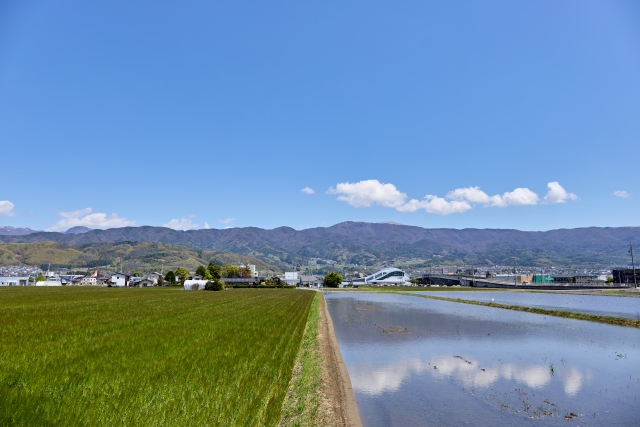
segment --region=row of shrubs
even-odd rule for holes
[[[204,290],[213,291],[221,291],[227,288],[247,288],[270,289],[274,288],[287,289],[295,289],[295,286],[290,286],[283,284],[247,284],[241,283],[235,284],[228,286],[221,280],[209,280],[205,285]],[[191,286],[193,291],[199,289],[199,285],[195,284]]]

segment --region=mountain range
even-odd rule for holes
[[[34,233],[38,232],[29,228],[18,228],[10,226],[0,226],[0,236],[3,235],[24,235]]]
[[[640,227],[596,227],[542,231],[523,231],[508,229],[433,229],[389,223],[344,222],[328,227],[320,227],[301,230],[283,227],[268,230],[254,227],[179,231],[163,227],[142,226],[85,231],[79,234],[71,234],[52,232],[36,232],[20,235],[0,235],[0,242],[27,243],[52,241],[78,247],[107,242],[156,242],[187,247],[191,249],[234,253],[258,258],[269,264],[299,265],[312,263],[323,264],[348,264],[369,265],[413,263],[417,265],[444,265],[458,263],[484,265],[511,265],[514,261],[521,265],[629,265],[628,243],[640,241]]]

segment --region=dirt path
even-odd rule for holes
[[[335,426],[356,427],[362,426],[348,372],[341,355],[331,319],[324,296],[322,294],[320,311],[321,319],[320,330],[318,336],[322,358],[323,383],[322,390],[328,401]]]

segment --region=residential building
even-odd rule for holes
[[[89,286],[93,286],[97,285],[97,278],[95,277],[87,276],[83,278],[82,279],[82,285]]]
[[[323,276],[313,275],[300,275],[300,285],[305,287],[316,288],[321,288],[325,287],[324,280]]]
[[[116,287],[124,287],[128,286],[130,276],[127,275],[123,273],[117,273],[111,276],[111,286]]]

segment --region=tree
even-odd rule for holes
[[[218,279],[216,280],[212,280],[208,281],[205,285],[205,290],[214,291],[221,291],[225,289],[225,285],[223,281]]]
[[[187,278],[189,274],[189,272],[185,269],[181,267],[176,269],[175,274],[183,283]]]
[[[332,288],[336,288],[343,282],[343,278],[341,275],[334,271],[331,272],[324,276],[324,282],[326,286]]]
[[[43,274],[39,274],[36,279],[36,283],[42,281],[46,281],[46,279]]]
[[[213,280],[214,278],[209,270],[207,270],[209,269],[205,270],[204,274],[202,278],[204,279],[202,280]]]
[[[198,275],[204,277],[207,270],[203,265],[200,265],[196,270],[196,275]]]
[[[164,280],[162,276],[159,276],[157,282],[157,286],[164,286]]]
[[[168,271],[165,275],[165,280],[171,284],[174,284],[176,281],[176,276],[174,272],[172,271]]]
[[[241,267],[243,268],[239,268],[238,273],[239,277],[244,278],[251,278],[252,276],[251,270],[245,267]]]
[[[207,268],[213,279],[219,280],[221,277],[221,267],[210,262]]]
[[[223,270],[224,272],[223,277],[228,278],[234,278],[239,277],[239,268],[233,265],[228,264],[223,266]]]

